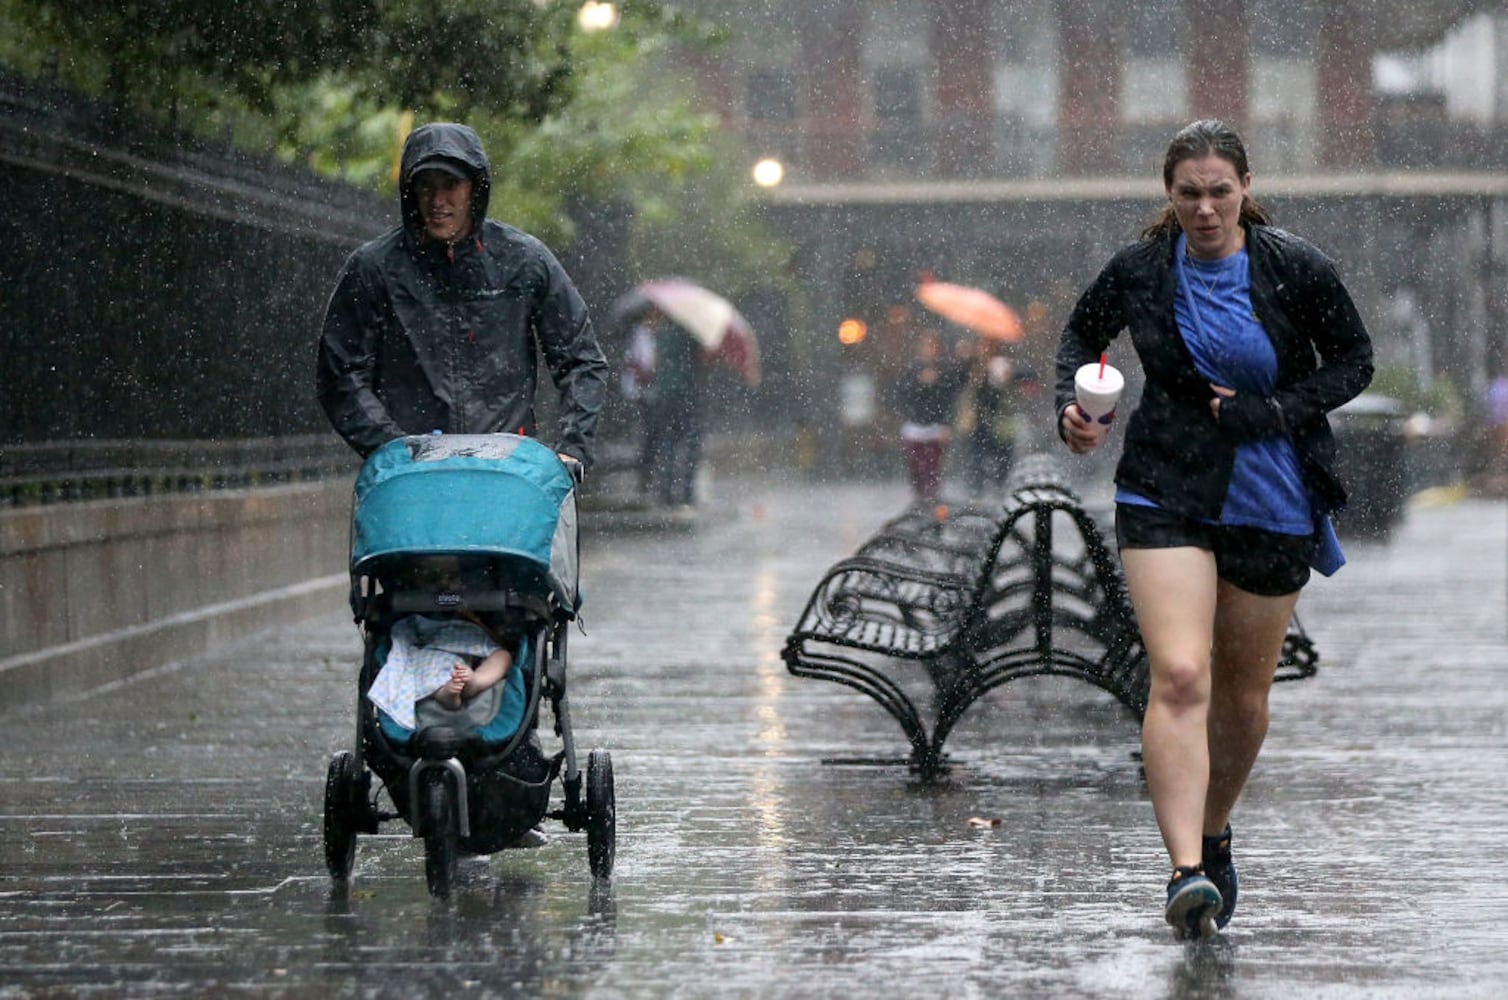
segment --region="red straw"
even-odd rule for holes
[[[1100,357],[1100,365],[1098,375],[1098,380],[1103,380],[1106,361],[1106,354],[1102,353]]]

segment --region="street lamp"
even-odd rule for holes
[[[853,346],[863,341],[867,335],[867,325],[860,319],[851,317],[843,320],[838,327],[838,338],[841,343],[847,346]]]
[[[761,187],[770,188],[780,184],[783,178],[783,166],[779,160],[767,157],[760,160],[753,166],[752,173],[755,183]]]
[[[583,31],[590,32],[614,28],[619,21],[619,13],[615,4],[596,0],[587,0],[578,11],[577,20]]]

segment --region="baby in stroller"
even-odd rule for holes
[[[370,700],[406,729],[415,730],[431,725],[483,726],[503,707],[492,688],[508,677],[515,662],[518,636],[505,637],[469,609],[460,609],[453,618],[414,614],[400,618],[391,626],[389,652],[368,693]],[[453,556],[416,557],[402,587],[460,593],[462,588],[460,558]],[[477,704],[470,703],[481,695],[490,695]],[[521,694],[521,684],[513,686]]]

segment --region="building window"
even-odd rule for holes
[[[797,89],[793,75],[786,70],[754,70],[748,77],[746,85],[746,113],[749,120],[765,122],[790,122],[797,118]]]
[[[883,67],[876,71],[874,81],[874,111],[877,118],[893,122],[915,122],[921,119],[921,89],[917,71],[909,67]]]
[[[927,162],[921,159],[923,142],[922,126],[923,108],[922,84],[918,69],[903,66],[877,67],[873,77],[873,97],[874,127],[870,135],[870,156],[874,163],[903,166],[910,170],[926,169]]]
[[[1303,0],[1258,0],[1252,5],[1251,20],[1251,44],[1254,56],[1286,60],[1311,60],[1320,24],[1320,5]]]
[[[1169,60],[1179,58],[1183,45],[1183,36],[1186,31],[1186,18],[1183,3],[1161,0],[1157,2],[1133,4],[1126,9],[1129,53],[1134,58]]]

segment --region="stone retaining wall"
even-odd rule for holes
[[[91,690],[246,637],[267,626],[338,611],[346,600],[350,482],[342,478],[277,488],[103,501],[0,511],[0,711]]]

